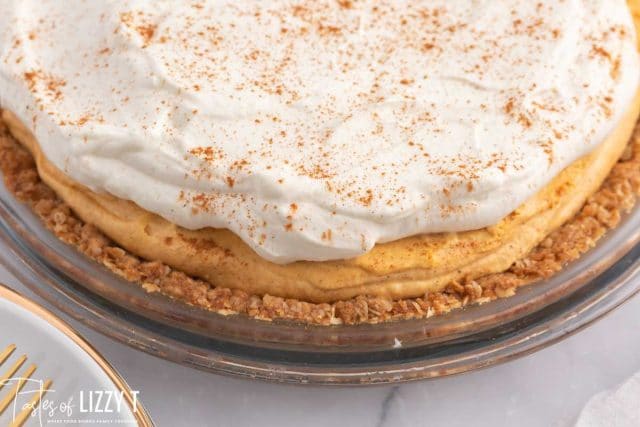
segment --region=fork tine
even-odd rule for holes
[[[15,397],[21,390],[24,386],[27,381],[31,376],[37,368],[35,364],[31,364],[27,369],[21,376],[17,383],[15,385],[10,391],[8,395],[3,398],[0,402],[0,415],[2,414],[15,398]]]
[[[52,380],[48,379],[43,385],[37,394],[35,394],[25,408],[16,416],[14,420],[10,425],[10,427],[21,427],[32,413],[35,408],[39,405],[41,400],[46,393],[50,388],[52,384]]]
[[[13,344],[12,344],[8,346],[0,353],[0,365],[2,365],[6,360],[13,352],[16,348],[17,347]]]
[[[27,358],[27,356],[26,355],[22,355],[14,364],[14,365],[9,368],[0,378],[0,391],[4,386],[6,381],[12,377],[19,368],[23,365]]]

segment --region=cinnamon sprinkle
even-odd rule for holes
[[[442,105],[420,105],[417,95],[432,78],[427,71],[417,73],[405,59],[405,52],[423,65],[424,71],[452,50],[465,60],[460,74],[480,84],[494,80],[495,64],[511,61],[508,65],[518,69],[528,59],[509,55],[509,42],[516,39],[549,40],[561,38],[564,34],[549,17],[554,15],[553,4],[534,4],[535,12],[511,11],[504,33],[494,34],[465,20],[444,2],[439,7],[418,2],[403,6],[391,1],[369,3],[348,0],[304,1],[266,6],[260,2],[237,9],[238,20],[216,19],[216,10],[196,2],[170,16],[174,26],[157,26],[164,18],[154,7],[116,9],[113,19],[101,17],[101,23],[113,26],[114,38],[103,40],[83,55],[90,68],[106,68],[126,53],[125,43],[114,43],[122,37],[139,41],[143,47],[158,46],[157,61],[181,92],[207,94],[225,86],[239,92],[237,100],[248,94],[288,106],[318,96],[300,77],[301,60],[310,61],[299,50],[300,45],[308,45],[310,51],[331,52],[331,61],[309,64],[316,72],[327,73],[339,83],[357,87],[358,93],[341,100],[347,103],[339,110],[340,96],[333,95],[317,100],[317,122],[307,123],[287,119],[286,114],[261,114],[247,118],[255,149],[232,158],[231,150],[224,152],[225,144],[232,140],[242,146],[244,136],[234,127],[214,121],[221,143],[211,153],[203,146],[184,154],[198,157],[202,162],[186,172],[198,180],[216,180],[212,184],[218,192],[240,186],[246,175],[283,167],[286,173],[321,181],[335,204],[349,207],[402,208],[412,202],[396,190],[404,184],[394,173],[406,178],[407,171],[423,169],[446,180],[446,193],[455,195],[461,187],[472,193],[482,187],[477,181],[484,166],[478,159],[441,159],[429,152],[436,143],[430,138],[422,145],[414,142],[416,129],[425,129],[425,135],[447,132],[438,113]],[[346,167],[335,160],[353,157],[357,164],[370,165],[373,157],[358,149],[333,147],[332,132],[318,132],[326,123],[343,122],[353,119],[350,112],[390,103],[399,105],[394,123],[402,127],[396,137],[413,147],[409,158],[393,165],[381,165],[375,175],[381,177],[370,195],[362,172],[358,179],[343,179]],[[26,70],[23,77],[39,108],[61,126],[73,124],[81,126],[98,119],[102,106],[97,99],[95,111],[87,108],[74,118],[49,102],[78,98],[78,89],[43,70]],[[572,106],[531,97],[539,88],[517,88],[521,93],[514,95],[514,87],[498,94],[497,105],[467,105],[487,112],[488,108],[501,110],[508,122],[518,124],[525,129],[539,125],[539,112],[563,112]],[[181,112],[169,111],[171,101],[163,100],[154,105],[158,117],[166,113],[166,123],[137,117],[143,130],[156,129],[162,134],[180,139],[175,123],[186,123],[208,137],[213,132],[202,109],[192,108]],[[621,62],[610,42],[612,38],[632,37],[625,27],[613,27],[583,35],[593,60],[610,62],[611,79],[619,80]],[[17,36],[5,57],[21,62],[25,45],[47,40],[47,29],[55,25],[55,20],[44,19],[37,33]],[[376,127],[363,140],[372,145],[388,143],[393,126],[384,126],[379,118],[372,117]],[[237,37],[237,22],[249,23],[264,31],[267,45],[251,37]],[[552,158],[553,148],[561,133],[566,141],[572,138],[572,130],[562,129],[540,145],[546,158]],[[589,104],[598,107],[603,120],[610,118],[614,111],[604,94],[589,99]],[[490,166],[506,173],[521,166],[516,159],[491,162]],[[233,63],[250,73],[235,82],[226,66]],[[125,104],[131,102],[118,83],[110,82],[113,94]],[[282,159],[277,145],[284,145],[305,155]],[[161,48],[160,43],[169,43],[185,55],[174,57]],[[371,71],[371,79],[352,80],[353,74]],[[461,207],[441,208],[446,217]],[[363,33],[370,36],[368,47],[359,38]],[[559,128],[562,123],[557,118],[548,128]],[[533,100],[529,107],[521,105],[524,98]],[[398,67],[387,67],[388,62],[398,61]],[[31,115],[34,126],[38,115]],[[273,178],[279,185],[285,181]],[[530,58],[540,52],[530,52]]]
[[[40,90],[51,99],[55,101],[61,100],[63,96],[62,88],[64,88],[67,84],[65,80],[57,78],[40,70],[34,70],[23,73],[23,77],[27,84],[28,89],[35,94]],[[41,89],[38,89],[40,85]]]
[[[143,40],[143,47],[147,47],[151,42],[155,34],[157,27],[157,25],[147,22],[138,22],[144,19],[143,13],[140,11],[136,13],[132,12],[125,12],[120,14],[120,20],[122,24],[126,26],[135,30]]]

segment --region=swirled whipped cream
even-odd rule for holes
[[[547,184],[561,170],[596,147],[613,130],[637,89],[640,73],[634,26],[625,0],[314,0],[108,1],[0,0],[0,103],[30,126],[47,158],[70,177],[92,189],[131,201],[189,230],[208,227],[231,229],[265,259],[279,263],[350,258],[369,251],[375,244],[422,233],[472,230],[495,224]]]

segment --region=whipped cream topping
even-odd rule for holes
[[[181,226],[192,229],[211,227],[230,229],[267,260],[279,263],[350,258],[368,252],[376,244],[423,233],[471,230],[495,224],[548,183],[561,170],[596,147],[613,130],[637,89],[640,71],[632,18],[624,0],[493,0],[314,0],[108,1],[0,0],[0,105],[16,113],[32,129],[46,157],[69,176],[93,190],[125,198]]]

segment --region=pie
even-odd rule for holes
[[[71,240],[93,257],[105,257],[104,247],[117,248],[140,265],[161,266],[159,276],[173,276],[170,295],[204,307],[249,313],[254,299],[333,310],[373,301],[392,310],[456,295],[481,302],[531,280],[549,275],[587,249],[631,207],[640,188],[640,163],[634,131],[640,112],[640,66],[634,21],[640,2],[586,0],[573,2],[503,0],[479,4],[470,0],[344,1],[340,0],[244,2],[169,2],[79,3],[43,1],[26,16],[16,2],[0,20],[0,97],[5,133],[2,139],[4,179],[20,194],[20,175],[29,176],[29,164],[9,161],[31,153],[39,178],[78,223],[106,237],[93,252],[79,227]],[[154,289],[165,279],[148,280],[120,265],[115,269]],[[205,296],[193,297],[192,284],[207,288]],[[30,199],[38,213],[38,200]]]

